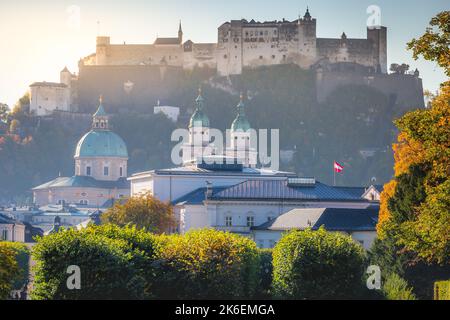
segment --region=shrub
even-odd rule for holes
[[[19,290],[23,288],[28,283],[29,273],[29,260],[30,252],[28,248],[25,244],[16,242],[0,242],[0,246],[5,246],[10,248],[14,251],[15,255],[15,260],[17,261],[19,272],[13,284],[13,290]]]
[[[111,225],[94,226],[90,226],[84,231],[89,234],[97,234],[112,239],[125,241],[130,245],[124,249],[126,254],[131,254],[130,261],[133,265],[133,267],[143,280],[144,298],[151,298],[154,296],[153,291],[153,284],[161,272],[159,264],[155,261],[159,255],[161,239],[157,236],[143,230],[138,230],[135,226],[130,226],[122,228],[118,226],[109,224]]]
[[[258,298],[271,298],[272,274],[273,270],[272,257],[272,249],[258,249],[260,258],[259,261],[259,281],[258,294]]]
[[[391,300],[416,300],[416,296],[414,295],[413,290],[408,284],[405,280],[395,273],[391,273],[386,279],[383,285],[382,291],[386,299]]]
[[[135,269],[133,263],[135,259],[131,245],[117,235],[117,239],[111,239],[90,229],[85,231],[65,230],[39,239],[33,251],[33,256],[36,261],[34,288],[32,294],[32,299],[138,299],[143,297],[142,279],[140,274]],[[67,285],[68,276],[67,268],[72,265],[80,267],[81,277],[81,290],[68,290]]]
[[[18,264],[15,258],[16,254],[14,250],[10,247],[6,245],[2,242],[0,245],[0,299],[7,299],[10,293],[13,288],[13,284],[14,280],[20,273],[19,269]]]
[[[435,283],[434,292],[434,299],[437,300],[450,300],[450,280],[446,280],[448,281],[439,281]]]
[[[276,297],[288,299],[333,299],[354,297],[355,292],[360,292],[364,270],[365,254],[361,246],[355,243],[350,236],[337,233],[326,232],[323,227],[316,231],[309,230],[301,231],[291,231],[283,236],[274,249],[273,254],[273,286]]]
[[[164,247],[161,253],[164,272],[160,279],[158,297],[165,299],[216,299],[251,298],[255,295],[258,285],[258,269],[259,257],[256,245],[252,240],[234,234],[217,231],[210,229],[189,232],[183,235],[162,236]]]

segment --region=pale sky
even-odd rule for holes
[[[291,20],[297,19],[299,13],[303,15],[308,4],[313,17],[317,18],[317,37],[339,37],[344,30],[349,38],[366,38],[367,9],[368,5],[378,5],[381,10],[381,24],[388,27],[388,63],[409,63],[412,69],[419,68],[424,82],[424,88],[435,91],[445,79],[443,71],[433,63],[424,61],[414,61],[406,48],[406,42],[423,34],[431,18],[437,13],[444,10],[450,10],[450,2],[446,0],[430,0],[426,1],[410,0],[369,0],[313,0],[279,0],[275,1],[255,0],[226,0],[222,1],[204,0],[130,0],[126,1],[50,0],[31,1],[21,0],[8,1],[0,0],[0,101],[11,106],[25,93],[32,82],[39,81],[59,81],[59,71],[67,65],[72,72],[78,72],[77,64],[79,59],[95,52],[95,38],[98,34],[110,36],[113,43],[152,43],[157,35],[171,37],[177,34],[179,20],[182,20],[185,41],[189,38],[195,42],[215,42],[217,37],[217,29],[224,21],[243,18],[265,21],[285,18]]]

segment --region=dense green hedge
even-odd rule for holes
[[[0,242],[0,299],[5,299],[12,290],[20,290],[27,284],[29,275],[29,250],[25,244],[14,242]]]
[[[82,231],[66,230],[40,239],[34,248],[33,255],[37,263],[36,268],[34,288],[32,295],[33,299],[142,299],[151,296],[150,286],[146,280],[153,276],[151,265],[155,249],[153,248],[154,240],[152,235],[147,233],[130,228],[123,229],[111,226],[101,227],[92,226]],[[66,283],[69,276],[67,268],[72,265],[80,266],[81,278],[81,290],[69,290]]]
[[[162,237],[164,243],[161,257],[164,271],[162,275],[158,293],[159,298],[194,299],[218,299],[251,298],[256,294],[258,286],[259,262],[259,257],[256,245],[251,239],[232,234],[209,229],[188,232],[184,235],[174,235]]]
[[[270,298],[272,293],[272,278],[273,272],[272,253],[272,249],[258,249],[260,258],[259,261],[259,279],[258,298]]]
[[[383,285],[382,291],[385,298],[389,300],[416,300],[416,297],[413,292],[413,289],[408,285],[407,281],[395,273],[391,273],[391,274],[387,276],[385,281]]]
[[[302,231],[291,231],[283,236],[274,249],[273,254],[273,286],[276,297],[288,299],[327,299],[354,298],[361,290],[364,271],[365,254],[361,246],[357,244],[348,236],[338,233],[331,233],[322,228],[317,231],[308,230]]]
[[[450,300],[450,280],[446,280],[448,281],[439,281],[435,283],[434,292],[434,299],[437,300]]]

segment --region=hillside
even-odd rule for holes
[[[341,185],[368,185],[372,177],[377,177],[377,185],[388,181],[392,175],[393,158],[391,148],[395,133],[392,120],[400,114],[386,96],[372,88],[364,85],[345,85],[331,93],[323,104],[316,101],[315,77],[312,71],[306,71],[294,66],[273,66],[245,72],[242,76],[235,76],[228,78],[212,78],[208,71],[200,70],[179,76],[161,85],[164,89],[165,103],[183,107],[179,123],[174,124],[161,115],[152,115],[154,102],[164,94],[155,89],[148,92],[149,102],[147,108],[123,108],[119,110],[110,110],[116,113],[112,120],[114,129],[127,143],[130,157],[129,173],[170,166],[170,152],[173,144],[169,141],[172,130],[178,127],[186,127],[198,86],[203,84],[203,94],[206,101],[206,111],[210,119],[211,126],[222,130],[229,127],[235,115],[235,107],[239,99],[239,91],[248,92],[247,114],[253,128],[280,128],[281,150],[296,150],[293,161],[282,164],[281,169],[294,171],[304,176],[314,176],[324,183],[332,183],[333,174],[332,167],[334,159],[345,166],[344,174],[338,176],[337,182]],[[73,174],[73,154],[76,142],[89,127],[90,116],[60,117],[39,120],[27,116],[25,112],[18,112],[10,118],[10,122],[15,119],[21,122],[15,130],[16,135],[0,135],[0,199],[7,200],[17,197],[30,196],[29,189],[56,176]],[[79,108],[90,112],[95,106],[94,102]],[[105,105],[108,110],[108,96],[105,95]]]

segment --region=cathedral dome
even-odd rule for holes
[[[189,124],[189,128],[198,127],[202,127],[206,128],[209,127],[210,123],[208,117],[204,111],[204,100],[201,94],[201,89],[199,89],[199,94],[195,101],[195,110],[193,115],[191,116]]]
[[[115,157],[128,158],[128,154],[126,145],[122,138],[113,132],[111,131],[105,131],[91,130],[80,139],[77,145],[75,154],[75,158],[84,157]]]
[[[196,127],[209,127],[210,123],[209,124],[209,119],[206,114],[202,111],[200,110],[196,110],[194,114],[192,116],[189,123],[189,128]]]
[[[245,105],[243,102],[243,97],[241,94],[241,100],[237,107],[238,112],[237,116],[233,122],[231,126],[231,131],[241,131],[245,132],[251,129],[251,128],[250,124],[245,114]]]

